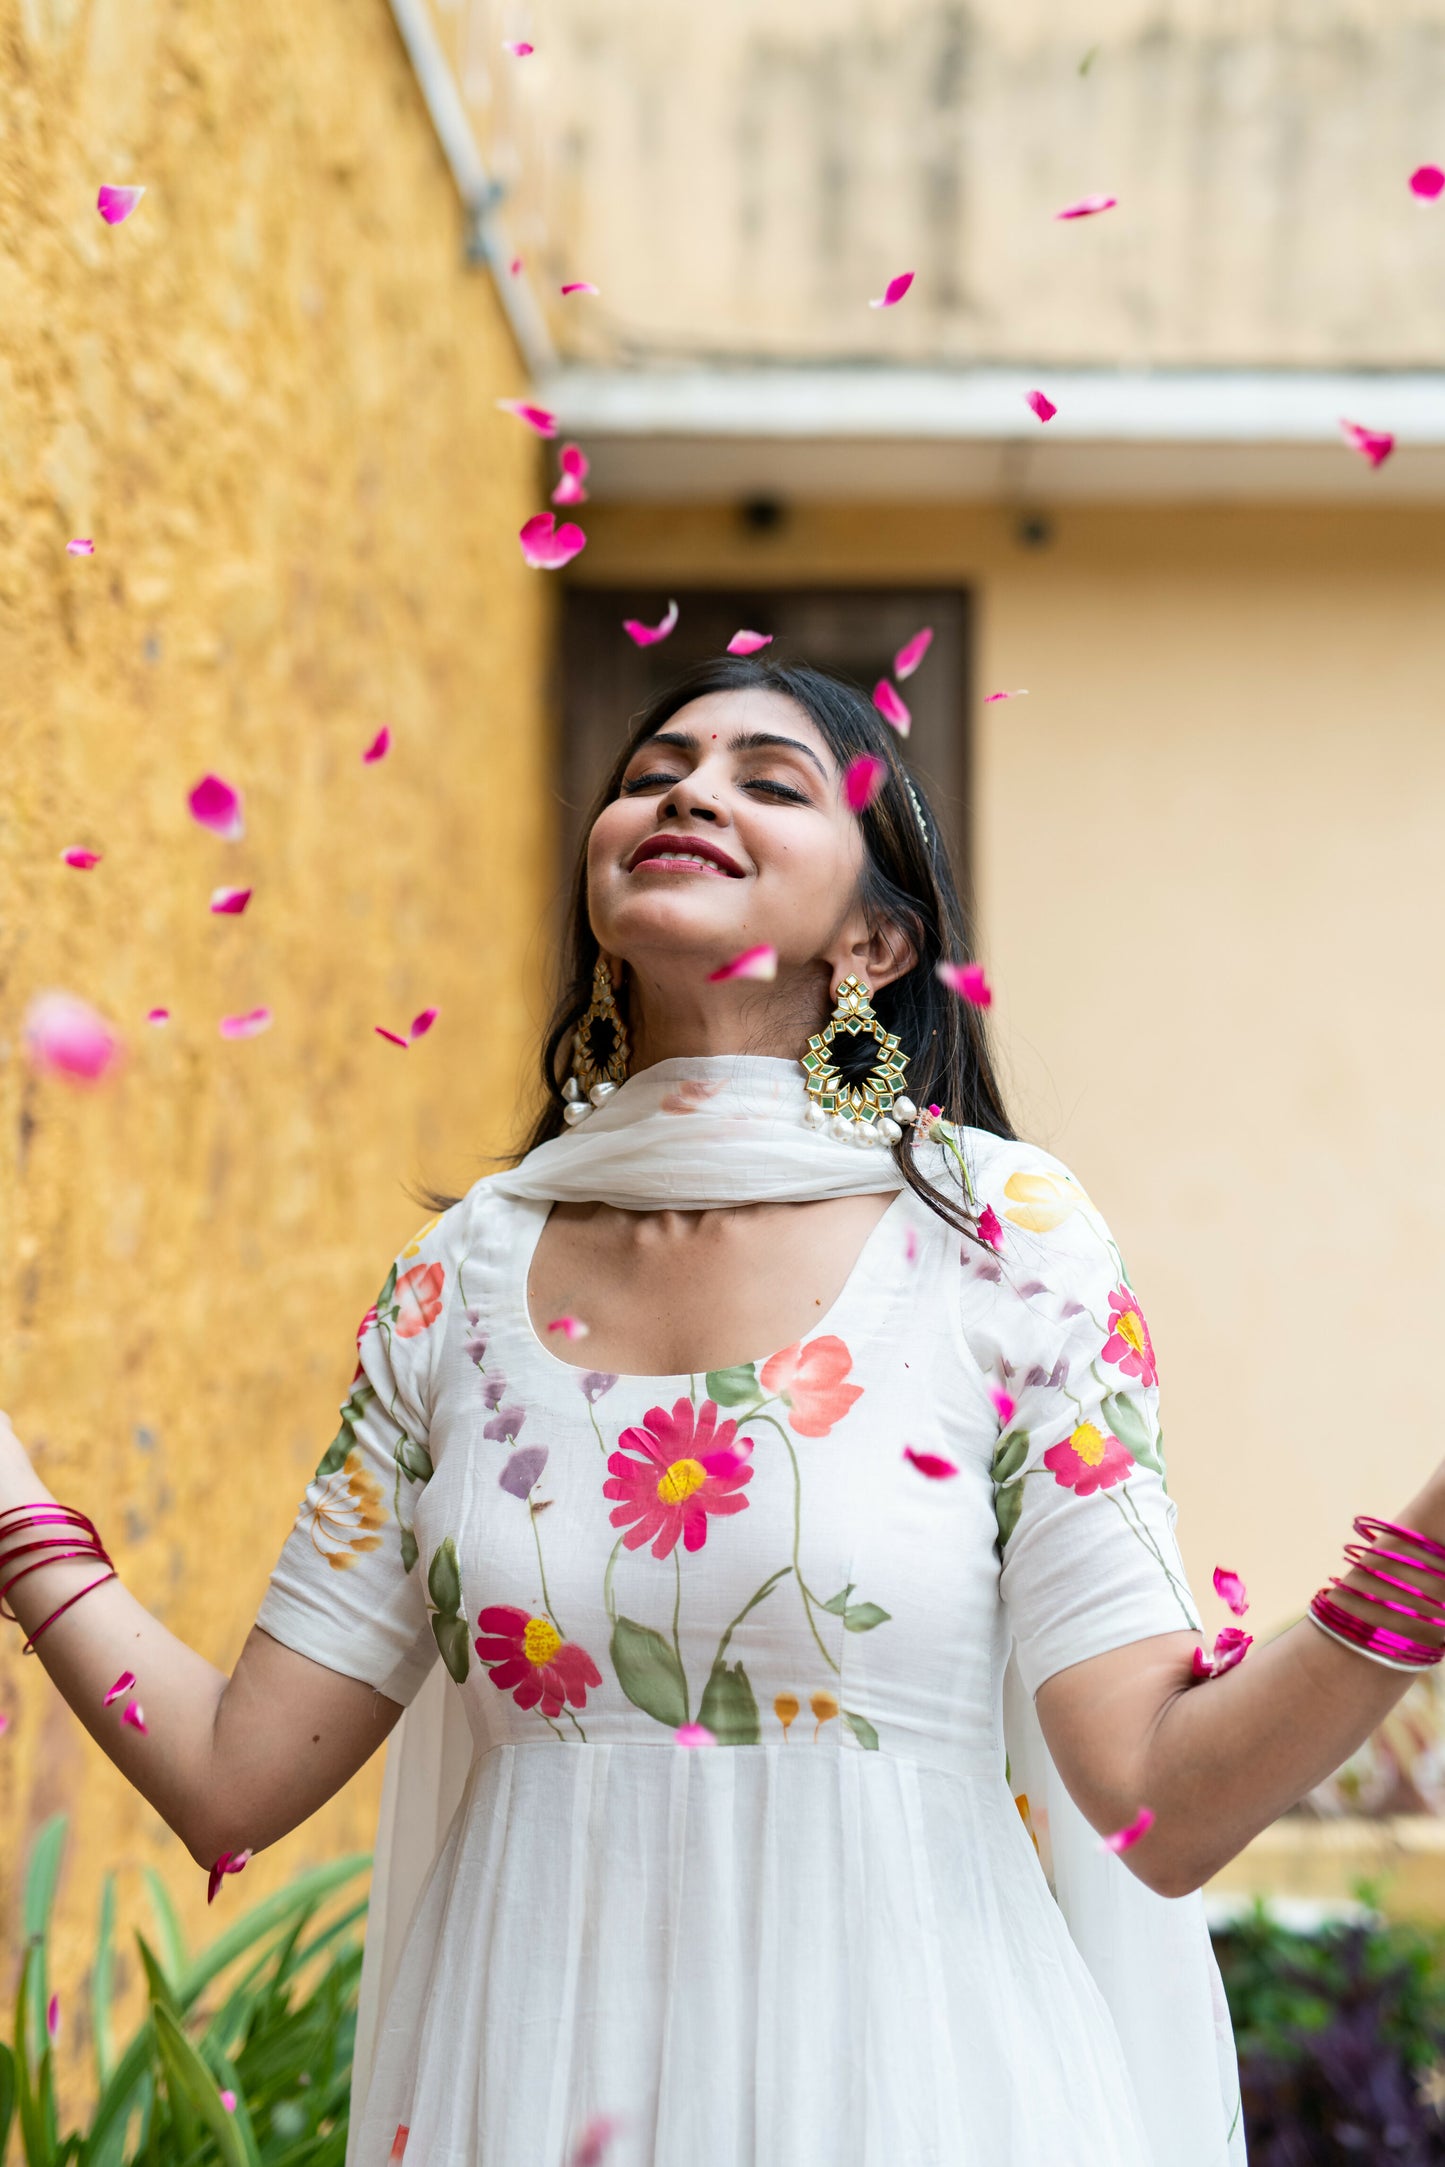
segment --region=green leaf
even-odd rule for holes
[[[818,1607],[832,1614],[842,1616],[846,1611],[849,1597],[855,1584],[849,1582],[846,1587]]]
[[[160,1959],[168,1982],[172,1986],[185,1972],[188,1961],[180,1919],[165,1883],[152,1867],[147,1867],[144,1874],[156,1925]]]
[[[428,1451],[419,1443],[403,1431],[394,1452],[395,1462],[411,1481],[429,1482],[434,1472],[434,1466]]]
[[[659,1632],[619,1616],[611,1636],[610,1656],[623,1691],[633,1704],[674,1730],[687,1721],[687,1694],[685,1677],[673,1647]]]
[[[114,1945],[115,1877],[108,1874],[103,1885],[95,1952],[91,1976],[91,2024],[98,2088],[103,2090],[113,2071],[115,2058],[112,2025]],[[0,2140],[0,2160],[4,2154],[3,2140]]]
[[[764,1396],[758,1384],[755,1364],[748,1363],[706,1373],[705,1386],[707,1396],[720,1406],[731,1407],[756,1404]]]
[[[845,1630],[857,1633],[871,1630],[881,1623],[890,1621],[892,1615],[873,1603],[862,1603],[848,1608],[843,1615]]]
[[[1162,1467],[1151,1431],[1137,1402],[1125,1393],[1108,1394],[1102,1401],[1100,1412],[1107,1427],[1142,1464],[1162,1473]]]
[[[706,1685],[696,1720],[712,1731],[719,1744],[738,1745],[759,1743],[761,1738],[760,1719],[753,1691],[742,1662],[731,1665],[721,1661],[715,1663]]]
[[[992,1480],[997,1484],[1004,1484],[1021,1471],[1027,1459],[1029,1447],[1029,1438],[1027,1430],[1012,1430],[1000,1439],[994,1453],[991,1465]]]
[[[446,1537],[433,1555],[428,1574],[428,1587],[433,1604],[444,1617],[453,1617],[460,1611],[461,1597],[461,1585],[458,1559],[454,1538]]]
[[[341,1427],[316,1468],[313,1480],[322,1478],[340,1469],[356,1443],[355,1429],[367,1406],[376,1397],[374,1388],[367,1381],[360,1381],[353,1388],[341,1411]]]
[[[879,1739],[875,1727],[863,1716],[845,1708],[841,1711],[845,1720],[863,1748],[875,1751],[879,1749]]]
[[[16,2100],[16,2075],[15,2058],[10,2048],[0,2043],[0,2161],[4,2158]]]
[[[419,1548],[415,1534],[412,1528],[399,1522],[400,1551],[405,1572],[409,1574],[413,1571],[419,1559]]]
[[[431,1618],[432,1631],[446,1669],[455,1682],[462,1684],[466,1682],[469,1666],[468,1626],[461,1617],[449,1617],[434,1613]]]
[[[46,2150],[41,2116],[32,2075],[32,2059],[42,2062],[44,2049],[34,2054],[31,2016],[36,1975],[43,1965],[43,1945],[37,1940],[27,1947],[21,1961],[14,2030],[14,2070],[23,2144],[27,2167],[42,2167]],[[43,2003],[41,2024],[43,2037]]]
[[[1018,1522],[1023,1502],[1023,1481],[1019,1479],[997,1490],[994,1496],[994,1502],[1000,1550],[1006,1545]]]
[[[170,2011],[160,2002],[151,2009],[156,2041],[165,2071],[173,2111],[183,2105],[209,2130],[225,2167],[255,2167],[255,2152],[249,2156],[237,2121],[224,2107],[215,2078]]]
[[[47,1935],[67,1828],[67,1815],[55,1814],[43,1824],[33,1843],[25,1884],[23,1906],[23,1931],[28,1942]]]
[[[385,1317],[392,1310],[398,1274],[394,1262],[378,1295],[375,1306],[379,1320]]]

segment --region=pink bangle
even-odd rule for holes
[[[11,1590],[32,1573],[53,1564],[86,1558],[103,1564],[107,1570],[73,1594],[48,1615],[24,1643],[22,1654],[34,1654],[36,1642],[60,1616],[95,1588],[118,1576],[93,1522],[85,1515],[53,1501],[39,1501],[0,1511],[0,1574],[8,1574],[0,1585],[0,1614],[15,1622],[14,1613],[3,1608]],[[17,1572],[7,1572],[13,1561],[28,1556],[34,1560]],[[14,1539],[34,1534],[38,1530],[56,1530],[28,1542]]]
[[[0,1616],[11,1622],[19,1622],[13,1611],[3,1608],[12,1589],[32,1573],[51,1564],[84,1558],[91,1558],[108,1564],[112,1562],[106,1552],[97,1545],[75,1541],[67,1538],[58,1538],[51,1542],[26,1546],[26,1550],[11,1555],[22,1555],[31,1550],[59,1551],[59,1556],[44,1555],[13,1575],[0,1586]]]
[[[1346,1590],[1359,1600],[1377,1605],[1416,1622],[1445,1628],[1445,1613],[1433,1612],[1393,1601],[1386,1597],[1377,1595],[1363,1588],[1350,1587]],[[1388,1584],[1416,1594],[1403,1583],[1391,1580],[1385,1575],[1376,1575]],[[1344,1589],[1347,1585],[1341,1577],[1333,1575],[1329,1584],[1336,1589]]]
[[[1413,1530],[1367,1515],[1359,1515],[1352,1521],[1355,1531],[1373,1542],[1377,1531],[1412,1543],[1435,1558],[1445,1561],[1445,1546]]]
[[[118,1577],[113,1566],[106,1559],[108,1570],[74,1594],[49,1615],[28,1639],[22,1648],[22,1656],[36,1653],[36,1643],[49,1627],[85,1596],[108,1581]]]
[[[1360,1620],[1334,1601],[1327,1589],[1320,1589],[1310,1601],[1308,1616],[1331,1637],[1341,1640],[1359,1652],[1397,1669],[1422,1670],[1438,1664],[1445,1650],[1415,1641],[1386,1627]]]

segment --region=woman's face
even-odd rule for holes
[[[855,918],[864,851],[858,823],[843,801],[840,773],[823,735],[798,705],[775,690],[753,688],[712,693],[687,704],[635,751],[625,771],[619,797],[599,815],[588,841],[588,895],[592,927],[603,951],[654,974],[672,959],[704,973],[758,943],[778,950],[780,976],[829,956]]]

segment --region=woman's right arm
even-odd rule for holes
[[[35,1654],[90,1734],[206,1869],[224,1853],[259,1849],[279,1839],[324,1804],[385,1740],[403,1709],[370,1685],[333,1671],[253,1628],[229,1678],[168,1631],[116,1580],[109,1580],[69,1608],[41,1636]],[[11,1592],[10,1605],[27,1637],[98,1574],[93,1558],[53,1562],[27,1574]],[[53,1502],[6,1417],[0,1412],[0,1512]],[[105,1695],[121,1672],[133,1671],[146,1733],[120,1721],[125,1699],[103,1706]]]

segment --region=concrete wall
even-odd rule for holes
[[[221,1665],[233,1660],[353,1368],[355,1327],[397,1247],[426,1216],[401,1190],[419,1176],[465,1184],[512,1128],[518,1065],[531,1034],[549,859],[550,753],[539,691],[548,624],[546,579],[523,568],[514,534],[544,499],[533,440],[491,402],[525,387],[485,277],[462,267],[456,201],[384,0],[256,0],[230,10],[159,0],[0,0],[0,1120],[0,1398],[61,1496],[93,1514],[132,1586],[176,1631]],[[0,1640],[0,1936],[13,1948],[16,1884],[28,1833],[57,1806],[73,1814],[59,1981],[71,2049],[84,2040],[80,1984],[103,1870],[122,1871],[122,1916],[137,1916],[137,1867],[159,1864],[192,1927],[205,1928],[204,1876],[101,1759],[6,1626]],[[90,1098],[35,1079],[21,1062],[17,1022],[33,992],[53,984],[85,994],[125,1030],[132,1056],[120,1081]],[[375,1771],[225,1893],[230,1913],[314,1859],[370,1841]],[[247,838],[225,846],[188,819],[186,791],[210,767],[246,790]],[[109,230],[93,207],[105,181],[142,181],[150,190],[130,223]],[[431,1038],[403,1053],[372,1035],[434,1003],[442,1013]],[[217,1018],[263,1002],[276,1014],[268,1036],[223,1044]],[[211,918],[206,900],[218,883],[255,884],[244,918]],[[57,861],[71,842],[105,850],[88,875]],[[394,731],[391,756],[368,768],[359,755],[383,723]],[[93,559],[65,556],[74,535],[94,536]],[[175,1016],[164,1033],[141,1021],[160,1002]]]

